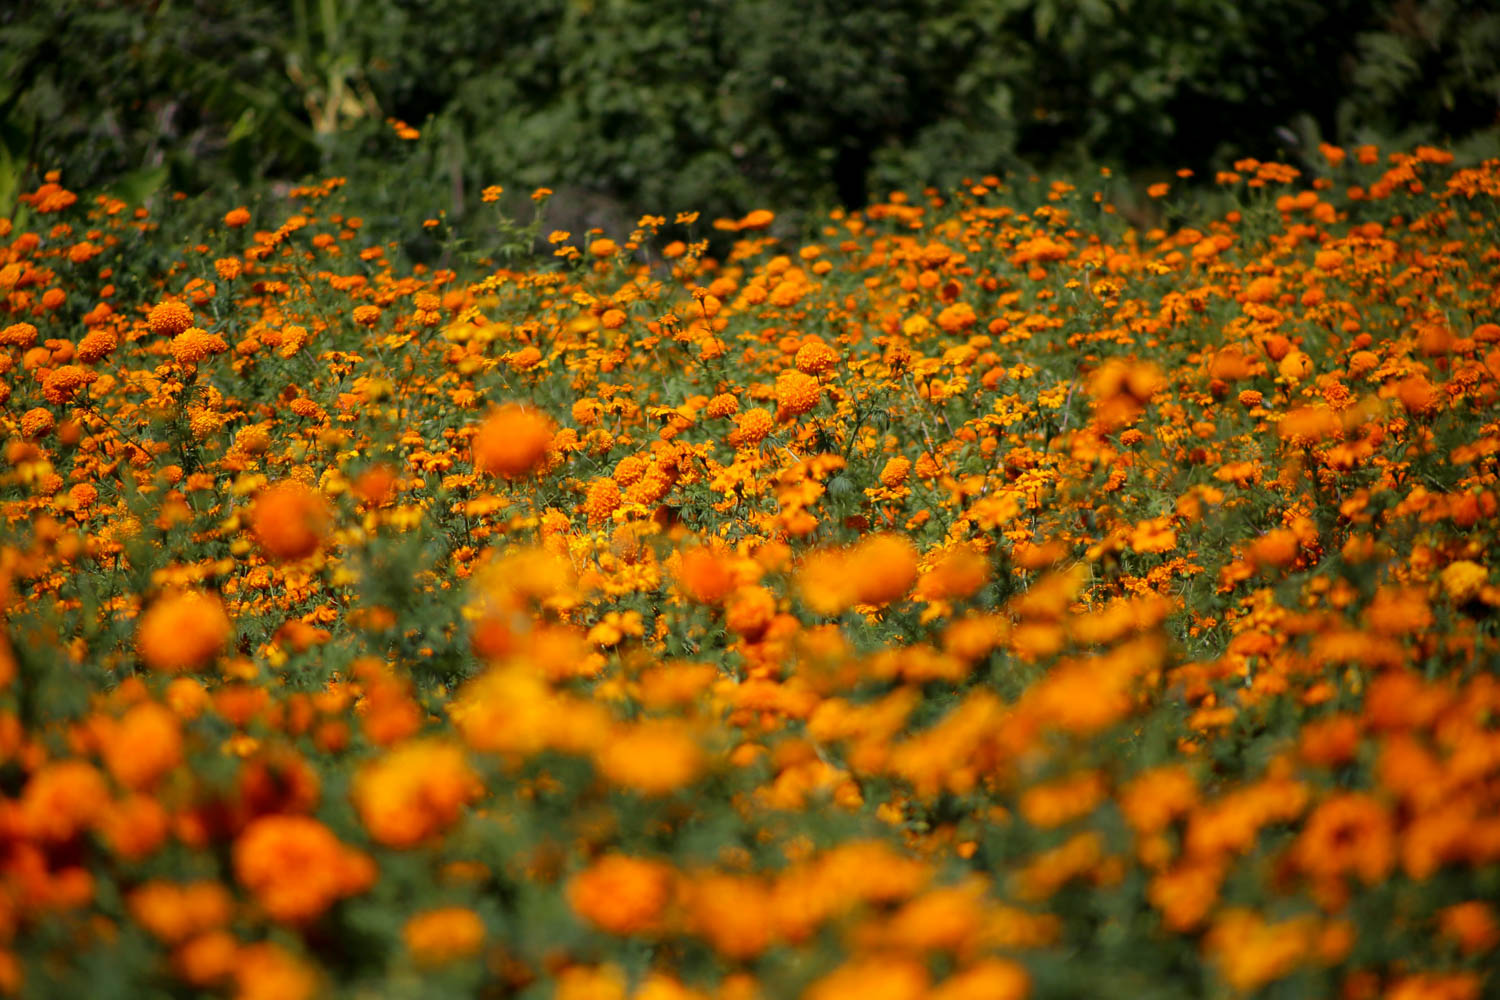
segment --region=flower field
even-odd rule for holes
[[[75,195],[50,177],[0,229],[0,400],[4,405],[0,548],[0,991],[13,996],[638,1000],[1017,1000],[1024,997],[1479,998],[1500,991],[1500,584],[1489,564],[1500,524],[1500,161],[1461,169],[1446,152],[1325,149],[1319,172],[1245,160],[1217,178],[1220,210],[1178,205],[1163,184],[1154,228],[1126,221],[1100,183],[991,178],[828,216],[808,243],[780,236],[769,210],[734,220],[644,217],[634,233],[551,234],[556,253],[531,255],[538,232],[500,218],[517,251],[502,264],[454,248],[423,265],[373,238],[337,178],[246,207],[169,202],[151,210]]]

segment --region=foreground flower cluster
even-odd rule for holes
[[[0,571],[0,991],[17,995],[527,997],[590,1000],[1283,996],[1475,998],[1493,993],[1500,932],[1500,586],[1494,582],[1500,442],[1500,162],[1462,170],[1437,149],[1390,155],[1328,148],[1320,176],[1247,160],[1218,179],[1238,208],[1142,232],[1091,191],[986,178],[953,198],[899,199],[827,219],[815,244],[773,240],[769,211],[716,224],[734,249],[715,261],[681,218],[563,245],[556,268],[420,267],[370,239],[332,180],[195,230],[106,198],[88,204],[50,179],[0,231],[0,381],[5,443]]]

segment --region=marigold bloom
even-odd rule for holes
[[[55,419],[51,411],[45,408],[38,407],[27,411],[20,419],[20,428],[23,436],[31,440],[39,439],[51,432],[55,424]]]
[[[445,907],[421,912],[409,918],[403,929],[403,938],[408,949],[418,964],[426,966],[440,965],[477,955],[484,943],[485,928],[477,913],[467,907]]]
[[[410,848],[453,825],[465,804],[474,800],[483,788],[459,746],[435,741],[417,741],[403,744],[383,757],[362,767],[353,782],[353,799],[362,821],[375,840],[389,847]]]
[[[676,576],[678,585],[689,598],[700,604],[717,604],[722,602],[735,586],[735,580],[726,563],[726,555],[707,546],[696,546],[682,551]]]
[[[623,935],[639,933],[656,928],[671,896],[672,869],[662,863],[610,853],[568,881],[566,891],[567,899],[574,912],[597,927],[610,933]]]
[[[314,968],[303,959],[293,955],[275,943],[261,942],[239,948],[235,955],[233,975],[237,988],[236,1000],[310,1000],[318,992],[320,985],[319,978]]]
[[[762,441],[770,432],[774,424],[772,414],[764,408],[757,407],[749,410],[740,415],[737,424],[737,443],[741,445],[754,445]]]
[[[342,844],[324,825],[309,817],[297,815],[267,815],[251,822],[235,842],[233,852],[235,874],[239,882],[252,892],[265,911],[275,920],[297,924],[315,918],[340,898],[360,893],[373,884],[376,872],[371,858]]]
[[[816,407],[821,397],[821,387],[816,378],[799,371],[787,371],[778,376],[776,383],[776,395],[778,406],[778,415],[782,417],[797,416],[808,412]]]
[[[206,880],[182,884],[158,881],[147,882],[131,892],[127,901],[132,917],[155,937],[167,944],[176,944],[196,935],[222,927],[228,923],[233,913],[233,900],[228,890],[219,882]]]
[[[849,553],[849,573],[854,582],[855,598],[858,603],[881,605],[897,600],[906,595],[917,580],[918,572],[917,554],[911,542],[903,536],[891,534],[877,534],[860,543]]]
[[[94,823],[102,814],[109,800],[108,786],[98,770],[84,761],[63,760],[45,764],[30,777],[20,797],[18,815],[21,830],[28,836],[43,840],[59,842],[68,840]]]
[[[147,788],[180,762],[182,754],[182,735],[178,716],[168,708],[156,702],[144,702],[131,708],[111,729],[110,737],[103,746],[104,761],[111,774],[123,785],[138,790]]]
[[[242,206],[231,210],[225,214],[223,221],[228,226],[232,228],[239,228],[248,224],[252,218],[248,208]]]
[[[515,404],[507,404],[492,413],[479,428],[471,444],[475,467],[480,471],[510,479],[522,477],[534,471],[544,463],[554,435],[554,424],[544,413]]]
[[[669,720],[649,720],[638,724],[624,727],[595,753],[595,764],[605,778],[617,785],[649,795],[662,795],[687,785],[696,779],[704,765],[703,753],[697,741],[685,724]]]
[[[153,307],[148,315],[147,324],[151,332],[159,336],[176,336],[193,326],[193,315],[189,306],[176,299],[164,300]]]
[[[251,530],[259,546],[268,557],[278,560],[297,560],[312,555],[323,544],[331,523],[331,515],[326,501],[320,491],[297,480],[284,480],[260,492],[251,511]]]
[[[143,661],[153,669],[168,672],[179,672],[198,669],[208,664],[223,650],[231,634],[232,626],[222,604],[217,597],[192,591],[166,595],[157,600],[141,617],[137,630],[137,647]]]

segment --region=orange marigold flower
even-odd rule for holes
[[[1495,948],[1500,942],[1500,924],[1491,905],[1477,901],[1470,901],[1447,907],[1439,913],[1439,926],[1444,936],[1454,940],[1466,955],[1478,954]]]
[[[1367,884],[1373,885],[1386,877],[1396,861],[1396,837],[1392,817],[1387,807],[1369,795],[1361,793],[1346,793],[1331,798],[1320,805],[1309,818],[1293,849],[1293,855],[1301,869],[1314,877],[1337,878],[1347,873],[1356,874]]]
[[[611,853],[600,859],[587,869],[570,879],[565,893],[573,911],[592,924],[610,933],[623,935],[638,933],[656,928],[671,896],[672,870],[662,863]]]
[[[148,314],[147,325],[152,333],[161,336],[175,336],[193,326],[193,315],[191,309],[180,300],[168,299],[161,302],[152,308]]]
[[[821,387],[817,379],[800,371],[787,371],[778,376],[775,387],[779,417],[796,416],[809,412],[817,405],[821,397]]]
[[[590,254],[597,258],[605,258],[613,256],[618,250],[618,246],[612,239],[604,238],[594,240],[590,243],[588,249]]]
[[[170,343],[170,350],[174,359],[181,364],[195,364],[211,356],[226,352],[229,346],[218,334],[210,334],[200,328],[193,327],[175,336]]]
[[[794,364],[799,371],[811,375],[823,375],[838,365],[839,356],[834,350],[821,340],[810,340],[799,348],[794,359]]]
[[[142,659],[152,669],[168,672],[179,672],[201,668],[214,659],[226,645],[231,633],[231,623],[218,597],[192,591],[166,595],[158,600],[141,616],[137,631],[137,646]]]
[[[479,428],[471,444],[475,467],[480,471],[510,479],[522,477],[534,471],[544,463],[554,436],[554,424],[544,413],[515,404],[506,404],[491,414]]]
[[[376,872],[371,858],[342,844],[326,826],[311,817],[296,815],[267,815],[251,821],[233,845],[234,870],[238,881],[253,893],[260,904],[274,920],[296,923],[316,918],[338,899],[362,892],[374,883]]]
[[[56,842],[69,840],[97,821],[107,807],[110,797],[106,781],[96,768],[81,760],[63,760],[44,764],[29,779],[19,800],[19,817],[21,830],[29,837]]]
[[[912,464],[908,458],[898,456],[890,459],[886,462],[879,475],[880,482],[888,488],[894,489],[904,484],[910,475]]]
[[[51,411],[45,408],[38,407],[27,411],[21,418],[20,427],[23,436],[30,440],[36,440],[51,432],[55,425],[55,418]]]
[[[221,280],[232,281],[238,278],[243,272],[243,262],[238,258],[218,258],[214,265],[216,273]]]
[[[624,727],[597,751],[595,762],[600,772],[612,783],[649,795],[659,795],[673,791],[695,780],[705,764],[699,744],[685,724],[669,720],[649,720],[636,725]]]
[[[87,334],[80,342],[77,349],[77,357],[79,361],[86,363],[93,363],[103,358],[115,350],[118,345],[118,341],[115,335],[109,331],[95,330]]]
[[[355,307],[352,313],[352,318],[356,325],[367,327],[371,327],[380,319],[381,311],[378,306],[366,304]]]
[[[358,771],[353,784],[353,799],[362,821],[374,839],[384,845],[401,848],[413,847],[454,824],[464,806],[478,796],[483,787],[460,747],[443,742],[426,740],[406,743],[376,761],[367,764]]]
[[[707,404],[704,411],[709,418],[721,418],[734,415],[738,411],[739,405],[737,397],[730,393],[721,393],[712,397]]]
[[[918,556],[912,544],[905,536],[881,533],[867,538],[850,552],[849,573],[854,582],[856,603],[881,605],[890,603],[906,595],[916,581],[918,574]]]
[[[471,908],[453,906],[424,911],[409,918],[403,929],[403,940],[418,965],[435,966],[470,957],[479,953],[483,945],[485,930],[482,920]]]
[[[147,789],[182,760],[182,738],[179,718],[172,710],[156,702],[144,702],[133,707],[110,728],[109,735],[102,748],[102,755],[107,768],[117,781],[130,788],[140,790]]]
[[[38,338],[38,330],[32,323],[22,322],[9,325],[0,330],[0,345],[28,348],[34,345]]]
[[[278,560],[297,560],[312,555],[322,544],[330,526],[331,515],[326,501],[320,491],[297,480],[284,480],[260,492],[256,499],[250,518],[252,532],[259,546],[268,557]]]
[[[290,953],[275,943],[261,942],[239,948],[235,954],[233,973],[237,991],[235,1000],[310,1000],[321,988],[316,970],[307,961]]]
[[[99,378],[98,373],[75,365],[64,365],[50,372],[43,380],[43,396],[47,401],[56,405],[60,405],[69,402],[78,390],[92,384]]]
[[[882,1000],[918,1000],[928,995],[929,975],[924,965],[916,959],[892,954],[852,959],[811,984],[802,996],[802,1000],[845,1000],[852,997],[878,998]]]
[[[226,225],[232,228],[240,228],[248,224],[251,219],[251,215],[247,207],[241,206],[233,209],[226,213],[223,220]]]
[[[204,880],[183,884],[151,880],[129,893],[127,905],[132,917],[151,934],[166,944],[177,944],[197,935],[224,927],[232,917],[234,903],[229,891],[218,881]]]
[[[770,432],[774,424],[772,414],[763,407],[755,407],[740,415],[737,424],[736,440],[732,442],[738,445],[754,445],[762,441]]]
[[[951,976],[926,995],[927,1000],[1026,1000],[1031,990],[1030,977],[1023,965],[1007,959],[991,958],[982,959],[967,969]]]
[[[735,586],[735,580],[726,563],[725,554],[707,546],[700,545],[682,550],[676,577],[678,585],[691,600],[701,604],[720,604]]]

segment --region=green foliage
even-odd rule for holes
[[[369,205],[409,224],[408,199],[441,197],[454,221],[473,220],[483,185],[564,187],[562,229],[685,209],[730,216],[767,203],[785,210],[864,204],[875,194],[1056,161],[1113,163],[1130,169],[1216,165],[1239,155],[1308,155],[1319,141],[1452,142],[1473,155],[1494,152],[1500,96],[1500,14],[1478,0],[1269,0],[1250,9],[1232,0],[1002,0],[881,0],[859,5],[779,0],[437,0],[417,6],[385,0],[313,0],[104,4],[61,0],[22,3],[0,17],[0,204],[12,204],[19,170],[59,168],[77,188],[117,184],[132,200],[167,187],[190,190],[331,172],[363,175],[376,195]],[[436,139],[427,162],[392,171],[387,117],[406,120]],[[607,213],[569,206],[586,196],[607,199]]]

